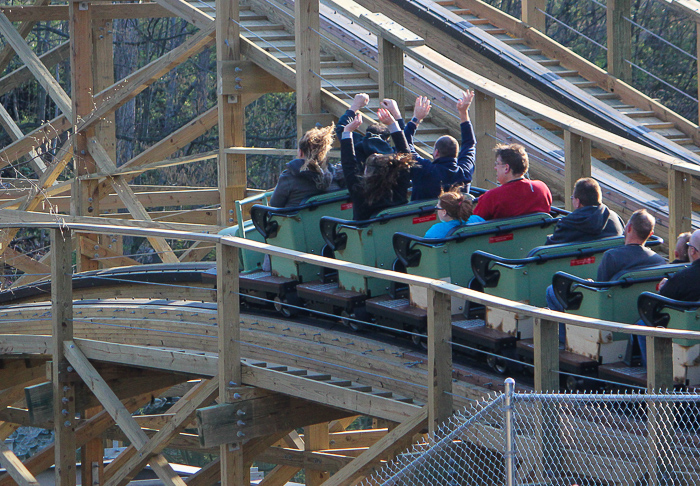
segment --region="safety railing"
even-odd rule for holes
[[[617,484],[680,485],[696,483],[700,474],[700,441],[697,408],[700,403],[700,395],[681,393],[651,394],[571,394],[515,393],[515,381],[508,378],[503,393],[455,413],[424,441],[401,454],[374,475],[363,482],[363,486],[379,484],[386,485],[472,484],[495,485],[556,484],[563,485],[613,483]]]

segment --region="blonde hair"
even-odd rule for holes
[[[330,126],[310,129],[302,136],[298,143],[298,147],[302,156],[305,161],[300,170],[310,170],[320,173],[325,172],[327,168],[327,157],[334,140],[335,127],[332,123]]]

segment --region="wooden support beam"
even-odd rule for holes
[[[493,153],[490,149],[495,145],[494,141],[497,140],[496,113],[495,98],[475,89],[472,112],[472,123],[475,133],[476,141],[479,148],[476,153],[475,168],[472,184],[476,187],[488,189],[492,184],[488,183],[487,179],[495,177],[493,169],[494,159]]]
[[[0,73],[5,71],[15,54],[15,52],[11,44],[7,43],[0,52]],[[41,19],[25,19],[17,30],[19,35],[22,39],[26,38],[36,24],[36,21]],[[40,8],[49,4],[51,0],[37,0],[33,6]]]
[[[556,393],[559,389],[559,346],[558,333],[559,323],[555,321],[540,318],[536,318],[534,325],[534,385],[536,391]]]
[[[0,361],[0,389],[10,388],[41,377],[45,377],[45,360],[39,359],[23,360],[10,360]]]
[[[38,261],[24,254],[18,252],[12,248],[7,247],[3,253],[3,262],[13,267],[18,269],[27,274],[37,275],[41,278],[50,275],[51,271],[49,266]]]
[[[81,465],[80,469],[81,479],[81,485],[93,485],[102,484],[104,471],[104,443],[102,437],[95,437],[85,442],[80,449],[80,459]],[[102,407],[97,406],[81,412],[81,416],[88,420],[97,415],[102,411]]]
[[[25,65],[6,75],[0,78],[0,95],[3,95],[29,81],[34,78],[29,68]],[[50,69],[63,60],[68,59],[70,51],[69,42],[64,42],[41,55],[39,59],[46,68]]]
[[[110,183],[133,217],[145,221],[152,221],[151,217],[135,195],[123,176],[109,177]],[[89,137],[87,146],[89,151],[100,168],[104,171],[116,171],[116,165],[111,159],[106,151],[95,137]],[[165,263],[179,263],[178,259],[164,238],[154,237],[147,238],[151,244]]]
[[[302,469],[294,466],[285,466],[278,466],[269,472],[265,474],[265,476],[258,486],[284,486]]]
[[[73,336],[72,260],[72,240],[70,230],[51,229],[51,245],[53,256],[51,264],[52,282],[51,298],[52,306],[52,359],[54,364],[52,372],[52,381],[54,401],[53,408],[55,443],[55,485],[60,486],[76,486],[76,438],[75,433],[76,423],[75,392],[74,383],[69,382],[68,362],[65,356],[63,342],[72,340]]]
[[[104,4],[93,4],[94,11],[93,16],[96,20],[129,19],[164,17],[173,17],[178,16],[151,1],[142,3]],[[34,22],[39,21],[66,21],[69,17],[68,5],[39,6],[39,1],[33,6],[10,6],[0,7],[1,11],[12,21]],[[45,1],[40,4],[44,5],[49,3]]]
[[[453,411],[452,388],[452,345],[451,296],[438,292],[432,289],[428,289],[428,313],[427,330],[428,352],[428,406],[430,418],[430,432],[434,431],[439,425],[450,417]]]
[[[233,397],[228,396],[227,391],[228,387],[236,387],[242,384],[240,316],[239,282],[238,278],[239,268],[239,248],[223,245],[219,243],[217,247],[217,293],[218,337],[218,350],[219,388],[220,402],[226,404],[231,403]],[[227,440],[215,444],[220,446],[221,476],[222,486],[231,486],[250,483],[249,465],[244,461],[241,440],[246,437],[245,432],[239,431]],[[250,423],[252,417],[243,415],[233,415],[237,424],[244,423]]]
[[[255,98],[267,93],[289,92],[294,90],[289,86],[251,61],[247,60],[239,60],[237,61],[222,61],[222,79],[221,90],[223,94],[231,96],[238,95],[244,98],[243,103],[247,106],[246,98]],[[227,153],[233,153],[228,150]]]
[[[197,408],[215,398],[218,393],[218,378],[213,378],[209,380],[204,380],[192,389],[176,403],[176,409],[169,411],[174,414],[170,421],[155,434],[143,447],[137,448],[133,445],[129,446],[122,454],[128,457],[124,464],[119,467],[114,473],[108,476],[105,470],[105,476],[101,483],[105,486],[117,486],[126,484],[145,467],[151,456],[158,454],[167,446],[170,440],[188,425]]]
[[[662,393],[670,393],[673,389],[673,360],[672,339],[668,338],[659,338],[647,337],[647,388],[649,392]]]
[[[72,115],[71,100],[52,75],[27,44],[24,39],[3,13],[0,13],[0,30],[7,42],[27,66],[34,75],[38,81],[44,88],[63,114],[70,118]]]
[[[311,128],[310,121],[305,115],[315,115],[321,113],[320,42],[320,20],[319,11],[320,7],[319,0],[298,0],[294,2],[295,24],[296,71],[297,115],[297,132],[300,136],[307,130]]]
[[[188,3],[183,0],[156,0],[158,4],[167,10],[190,23],[200,29],[204,29],[214,24],[214,18],[198,9],[193,5]]]
[[[12,140],[18,140],[24,137],[24,135],[18,125],[14,121],[3,105],[0,105],[0,123],[8,134]],[[33,148],[28,155],[29,157],[29,163],[36,173],[40,175],[46,170],[46,166],[43,160],[39,156]]]
[[[177,47],[109,87],[96,94],[94,103],[96,107],[87,112],[77,124],[77,130],[82,131],[89,127],[133,98],[171,70],[189,59],[195,54],[213,44],[215,33],[213,24],[205,27]]]
[[[16,482],[18,486],[38,486],[39,484],[35,477],[31,474],[13,452],[5,446],[4,442],[0,441],[0,464],[5,468],[8,473]]]
[[[316,451],[330,449],[328,423],[320,423],[306,426],[304,430],[305,440],[305,451]],[[305,484],[308,486],[319,486],[330,478],[330,474],[329,470],[309,467],[310,465],[304,463],[305,471]]]
[[[13,163],[22,157],[29,154],[33,150],[54,139],[60,136],[72,127],[70,119],[64,115],[55,118],[29,133],[20,139],[8,145],[0,151],[0,169],[5,167]]]
[[[80,238],[80,252],[86,256],[98,260],[105,267],[114,267],[140,265],[141,263],[131,258],[123,256],[121,253],[110,248],[107,248],[98,242],[87,237]]]
[[[421,409],[414,415],[407,419],[348,465],[335,474],[324,484],[327,486],[337,486],[354,484],[356,480],[371,473],[373,468],[378,464],[381,459],[395,452],[397,448],[405,445],[404,439],[408,438],[419,432],[427,425],[429,412],[427,405]]]
[[[669,261],[673,261],[675,258],[674,252],[675,248],[675,238],[681,233],[688,231],[692,231],[692,203],[691,194],[693,178],[689,174],[685,174],[669,168],[668,173],[669,234]]]
[[[322,475],[325,476],[329,470],[334,473],[341,469],[354,460],[354,457],[328,452],[324,452],[275,447],[271,447],[258,456],[257,460],[263,462],[281,465],[291,466],[295,468],[306,470],[306,482],[319,480]],[[317,424],[321,427],[325,424]]]
[[[607,7],[606,16],[607,14],[607,70],[609,74],[626,82],[631,82],[631,65],[626,61],[631,59],[632,27],[629,20],[631,17],[631,0],[611,0],[606,3]]]
[[[546,10],[546,0],[523,0],[521,8],[522,21],[529,25],[531,27],[538,30],[544,34],[546,31],[546,17],[544,13]]]
[[[243,370],[243,383],[257,387],[324,404],[358,414],[369,415],[396,421],[400,421],[414,414],[418,406],[366,393],[335,386],[321,382],[268,369],[246,366]]]
[[[380,99],[388,98],[395,99],[402,114],[406,106],[406,102],[403,85],[405,85],[404,74],[404,54],[402,49],[386,38],[378,38],[378,63],[379,85],[379,95]]]
[[[273,393],[268,396],[246,399],[241,398],[233,403],[226,403],[200,409],[197,413],[197,421],[202,447],[210,447],[233,442],[241,443],[246,440],[267,436],[291,429],[328,421],[349,415],[351,412],[343,411],[326,406],[313,404],[305,400],[287,396],[279,393]],[[285,414],[276,414],[277,410],[286,410]],[[324,449],[330,448],[322,443]],[[327,431],[327,424],[324,424]]]
[[[591,177],[591,145],[590,140],[565,130],[564,132],[565,148],[565,171],[564,178],[565,200],[565,208],[573,212],[572,199],[574,185],[577,180],[584,177]]]
[[[139,450],[143,449],[148,442],[148,435],[141,429],[106,383],[73,341],[64,342],[64,352],[66,357],[85,383],[93,392],[121,429],[127,436],[134,446]],[[166,486],[185,486],[184,481],[179,477],[161,454],[157,454],[148,459],[153,470]]]
[[[218,177],[221,205],[221,211],[219,215],[219,225],[224,226],[230,226],[234,224],[235,218],[235,201],[244,198],[247,185],[247,178],[246,159],[245,155],[232,155],[225,152],[228,147],[245,145],[244,101],[241,96],[220,93],[217,98],[219,139]],[[217,62],[217,79],[220,87],[228,82],[223,79],[232,75],[224,70],[225,62],[241,60],[241,30],[239,24],[239,0],[228,1],[216,0]]]
[[[100,435],[111,426],[114,422],[109,414],[104,410],[80,424],[76,430],[76,446],[80,447],[89,440]],[[25,466],[32,474],[38,474],[52,466],[54,462],[55,449],[54,444],[52,444],[39,451],[23,462]],[[149,393],[126,399],[123,403],[126,409],[131,413],[151,401],[153,394]],[[7,473],[0,475],[0,486],[11,486],[14,484],[12,479]]]

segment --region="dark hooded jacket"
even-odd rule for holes
[[[432,161],[418,156],[413,143],[413,123],[409,123],[405,132],[410,150],[415,156],[418,163],[410,170],[413,181],[412,201],[437,198],[442,190],[448,191],[452,185],[459,184],[464,184],[464,191],[468,192],[475,168],[476,140],[471,122],[467,121],[460,124],[462,142],[460,150],[457,158],[451,157],[440,157]]]
[[[624,234],[624,223],[621,218],[604,204],[580,207],[562,219],[557,225],[553,234],[548,237],[546,243],[548,245],[575,242],[585,242],[607,237],[620,236]]]
[[[322,173],[309,169],[305,170],[301,170],[304,163],[304,159],[295,159],[286,164],[286,170],[282,172],[276,187],[270,201],[270,206],[275,207],[290,207],[299,206],[303,200],[315,195],[325,192],[339,189],[337,182],[335,180],[335,169],[329,165],[326,172]]]

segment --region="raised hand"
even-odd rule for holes
[[[402,117],[397,102],[393,99],[385,98],[380,103],[380,107],[385,109],[389,111],[396,120]]]
[[[385,125],[389,126],[393,125],[396,121],[389,110],[384,108],[380,108],[377,112],[378,118],[380,122],[385,124]]]
[[[356,112],[361,109],[365,107],[369,102],[369,95],[366,93],[360,93],[355,96],[353,102],[350,107],[350,110]]]
[[[362,114],[358,112],[354,118],[344,127],[344,132],[352,132],[357,129],[361,125],[363,121],[362,116]]]
[[[456,102],[456,107],[458,112],[460,116],[462,122],[469,121],[468,109],[471,104],[473,100],[475,95],[472,90],[467,90],[462,92],[462,98]]]
[[[425,96],[420,96],[416,98],[414,106],[414,111],[413,116],[418,119],[419,123],[428,115],[431,109],[431,103],[429,99]]]

